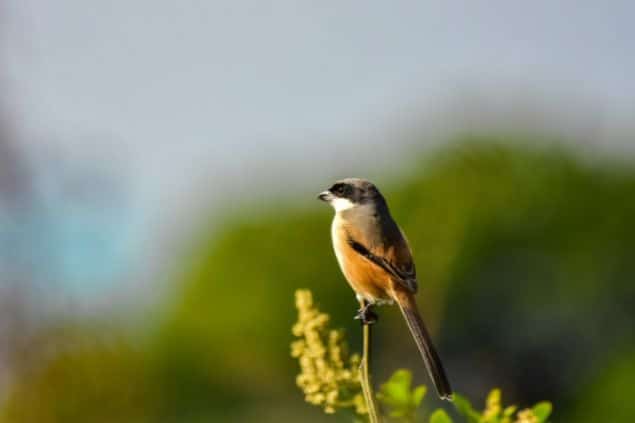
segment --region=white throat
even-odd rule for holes
[[[335,209],[336,212],[340,212],[346,210],[352,209],[352,208],[356,207],[356,204],[345,198],[334,198],[334,199],[330,201],[331,206]]]

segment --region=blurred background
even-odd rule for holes
[[[310,288],[335,327],[347,327],[353,349],[358,349],[358,324],[351,319],[357,304],[336,265],[329,239],[330,209],[314,198],[337,178],[359,175],[376,181],[412,243],[422,287],[419,299],[455,388],[480,405],[490,387],[501,386],[506,401],[528,405],[545,398],[555,404],[554,422],[635,422],[635,253],[635,70],[633,4],[625,1],[507,2],[503,1],[383,2],[79,1],[3,0],[0,9],[0,422],[350,422],[349,416],[327,416],[305,403],[294,382],[298,364],[289,357],[294,289]],[[384,308],[376,331],[375,380],[382,380],[399,366],[414,369],[416,383],[429,383],[396,309]]]

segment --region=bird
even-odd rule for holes
[[[330,204],[335,211],[331,227],[331,235],[334,251],[342,273],[355,293],[360,305],[356,318],[361,319],[363,324],[373,324],[377,319],[377,315],[371,310],[374,305],[391,304],[396,303],[399,307],[423,360],[428,373],[441,399],[451,401],[453,394],[444,368],[417,307],[415,296],[418,286],[415,266],[409,244],[403,232],[392,217],[385,199],[376,186],[368,180],[357,178],[347,178],[336,181],[330,188],[318,194],[318,199]]]

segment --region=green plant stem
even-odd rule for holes
[[[370,346],[371,330],[370,325],[363,324],[363,354],[361,364],[361,369],[360,376],[362,389],[367,406],[370,423],[379,423],[380,421],[378,415],[374,393],[372,387],[369,369],[370,363]]]

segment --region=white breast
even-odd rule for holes
[[[338,234],[342,223],[340,217],[336,214],[332,222],[331,228],[331,232],[332,242],[334,250],[339,265],[343,272],[344,270],[344,265],[343,261],[344,259],[342,251],[343,246],[342,244],[343,240],[341,240]]]

